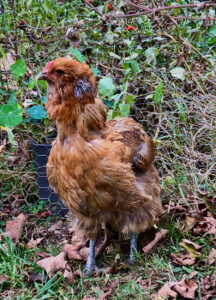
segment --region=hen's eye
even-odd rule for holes
[[[59,69],[57,69],[56,72],[58,75],[63,75],[65,72],[63,70]]]

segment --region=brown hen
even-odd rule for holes
[[[103,102],[96,97],[97,91],[96,79],[87,64],[64,58],[58,58],[46,64],[39,77],[46,80],[48,84],[48,100],[46,104],[48,117],[56,122],[58,134],[50,153],[47,165],[47,174],[50,185],[58,194],[65,204],[73,214],[77,229],[90,239],[90,251],[85,270],[87,274],[91,274],[96,268],[94,250],[95,240],[103,222],[119,232],[132,234],[131,242],[130,262],[134,262],[137,248],[136,237],[138,233],[143,232],[154,224],[161,210],[159,176],[152,163],[155,156],[154,144],[152,140],[144,131],[140,124],[129,117],[106,121],[107,109]]]

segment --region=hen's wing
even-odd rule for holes
[[[148,166],[154,161],[155,156],[155,152],[154,143],[151,137],[148,136],[143,129],[142,126],[131,118],[125,118],[121,119],[118,119],[107,122],[107,126],[103,133],[103,137],[107,140],[112,141],[121,141],[131,153],[130,158],[130,162],[134,168],[137,168],[143,171],[147,170]]]

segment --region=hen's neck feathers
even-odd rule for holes
[[[50,118],[56,122],[58,133],[59,139],[63,140],[68,136],[72,135],[77,133],[84,138],[89,139],[93,133],[104,128],[107,116],[107,108],[101,100],[97,98],[94,99],[94,103],[90,103],[83,105],[78,102],[74,103],[72,100],[68,101],[64,101],[64,100],[60,103],[53,97],[48,100],[47,111]]]

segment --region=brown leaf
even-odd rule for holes
[[[194,229],[194,232],[200,234],[198,233],[214,234],[215,236],[216,232],[216,219],[212,217],[204,217],[197,225]]]
[[[89,297],[85,295],[83,299],[81,300],[97,300],[96,297],[90,297],[89,299]]]
[[[37,264],[47,272],[49,278],[51,278],[55,273],[56,272],[60,270],[64,270],[67,269],[67,262],[65,259],[65,254],[66,253],[62,252],[58,255],[53,257],[53,256],[43,259],[37,262]]]
[[[214,248],[212,248],[210,252],[208,257],[208,261],[210,265],[216,262],[216,249]]]
[[[73,275],[78,277],[82,278],[84,275],[80,269],[78,269],[74,271]]]
[[[214,274],[208,275],[204,278],[201,279],[201,290],[202,300],[212,299],[216,294],[216,272],[212,273]]]
[[[179,245],[183,246],[188,252],[189,256],[193,258],[200,257],[202,254],[196,250],[198,250],[203,247],[196,244],[189,240],[185,239],[183,239],[182,242],[179,243]]]
[[[190,230],[196,225],[198,221],[197,220],[195,217],[191,217],[187,215],[186,214],[185,222],[188,230]]]
[[[174,288],[179,294],[185,298],[194,299],[195,299],[195,293],[198,288],[198,285],[194,279],[183,279],[179,282],[175,283]]]
[[[66,282],[70,285],[74,283],[74,279],[73,274],[70,268],[69,269],[69,265],[68,267],[64,272],[64,278]]]
[[[37,245],[41,244],[39,243],[45,238],[38,238],[34,240],[32,237],[31,239],[27,244],[28,248],[33,249],[37,247]]]
[[[6,275],[0,275],[0,286],[3,282],[8,281],[9,281],[10,278]]]
[[[0,145],[0,153],[4,151],[6,149],[5,145]]]
[[[66,254],[69,259],[76,259],[81,260],[82,258],[82,257],[79,252],[79,250],[83,247],[83,243],[78,243],[74,245],[66,244],[65,243],[62,247],[62,251]]]
[[[43,274],[41,273],[37,273],[32,271],[28,271],[26,274],[28,278],[28,281],[31,282],[37,282],[42,283],[44,280],[45,279]]]
[[[183,266],[189,265],[193,265],[195,262],[195,258],[190,257],[190,255],[188,254],[184,254],[181,253],[177,254],[171,254],[171,258],[172,258],[174,263],[180,265],[185,265]]]
[[[112,291],[112,289],[110,289],[106,292],[101,291],[101,293],[98,298],[98,300],[106,300],[108,295],[110,295]]]
[[[177,295],[177,293],[170,288],[172,288],[174,284],[170,282],[166,282],[164,286],[159,290],[155,298],[155,300],[164,300],[169,298],[167,297],[172,297],[172,299],[176,299]]]
[[[23,213],[22,213],[18,215],[17,218],[11,221],[7,221],[6,224],[6,228],[5,235],[12,238],[11,239],[16,243],[18,241],[21,236],[23,229],[24,224],[27,218]]]
[[[144,254],[145,253],[147,253],[151,251],[155,244],[166,236],[169,231],[170,230],[165,229],[161,229],[161,231],[156,233],[154,240],[147,245],[148,246],[143,247]]]

